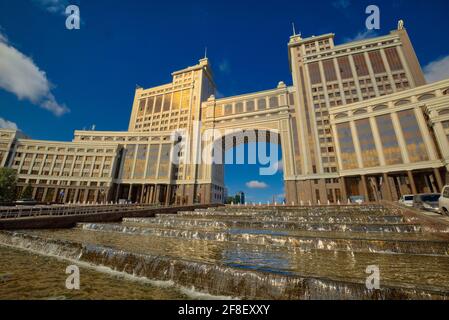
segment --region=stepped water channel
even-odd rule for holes
[[[419,223],[402,214],[402,210],[375,205],[367,206],[290,207],[221,207],[169,214],[160,214],[150,218],[126,218],[120,223],[83,223],[72,229],[62,230],[28,230],[0,232],[0,244],[101,267],[132,276],[171,283],[174,287],[219,297],[228,297],[246,299],[449,299],[449,234],[445,232],[430,232]],[[380,289],[366,288],[367,266],[377,266],[380,273]]]

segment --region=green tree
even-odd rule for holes
[[[31,184],[28,184],[24,189],[21,194],[20,198],[23,199],[32,199],[32,195],[33,191]]]
[[[15,170],[8,168],[0,168],[0,202],[6,203],[10,202],[14,202],[16,199],[17,174]]]

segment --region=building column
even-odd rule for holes
[[[444,189],[444,184],[439,170],[438,168],[434,168],[434,175],[436,179],[438,188],[440,193],[441,192],[442,192],[443,187]]]
[[[154,189],[153,185],[149,185],[149,188],[147,196],[147,203],[152,204],[153,204],[153,193]]]
[[[407,171],[408,178],[412,191],[411,189],[412,193],[413,194],[417,194],[417,191],[413,175],[412,171]]]
[[[74,199],[73,197],[73,202],[76,203],[77,201],[77,199],[79,194],[79,190],[78,186],[75,190]]]
[[[99,194],[100,190],[98,188],[95,192],[94,199],[94,203],[98,203]]]
[[[154,199],[154,203],[157,203],[155,204],[159,203],[160,189],[160,185],[155,185]]]
[[[171,185],[169,185],[171,184],[167,185],[166,190],[166,195],[165,204],[167,207],[170,203],[171,197]]]
[[[362,190],[364,194],[365,200],[367,202],[369,202],[370,201],[367,187],[366,177],[365,175],[361,175]]]
[[[87,189],[84,189],[84,196],[83,194],[84,199],[83,199],[82,203],[87,203],[88,199],[89,191],[88,187]]]
[[[64,191],[63,201],[61,202],[66,203],[69,191],[68,187],[67,189],[64,190]]]
[[[117,186],[115,190],[114,202],[118,202],[119,195],[120,189],[120,185],[122,184],[117,184]]]
[[[143,185],[145,184],[141,185],[141,191],[139,201],[139,203],[144,203],[144,197],[145,185]]]
[[[382,177],[383,181],[383,186],[385,186],[386,187],[382,188],[385,192],[385,194],[383,194],[383,199],[388,201],[392,201],[392,196],[391,187],[389,182],[389,178],[387,173],[384,173]]]
[[[59,196],[59,190],[61,190],[57,187],[59,186],[55,186],[54,190],[55,190],[52,200],[53,203],[55,203]]]
[[[342,203],[346,203],[347,199],[348,199],[346,186],[346,182],[344,177],[340,177],[341,193],[341,201]]]
[[[132,196],[132,189],[133,185],[131,183],[129,186],[128,195],[127,199],[130,201]]]

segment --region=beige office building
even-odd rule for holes
[[[406,31],[400,22],[398,29],[385,36],[334,46],[334,34],[305,38],[294,34],[287,45],[293,85],[288,86],[281,80],[274,89],[232,97],[215,98],[216,90],[211,66],[207,58],[201,59],[197,65],[173,73],[171,83],[148,89],[136,88],[128,132],[75,131],[73,142],[53,142],[31,140],[14,130],[0,130],[0,166],[15,168],[19,175],[19,187],[32,183],[34,197],[41,201],[68,202],[100,202],[127,199],[136,202],[174,204],[224,202],[224,168],[222,164],[197,161],[213,142],[219,149],[255,140],[251,133],[254,129],[270,137],[276,136],[282,149],[286,198],[289,203],[332,203],[347,201],[348,197],[360,195],[369,200],[396,200],[403,194],[439,191],[446,182],[449,165],[449,79],[428,85]],[[179,141],[173,139],[173,132],[183,130],[190,138],[184,151],[176,149]],[[224,132],[233,129],[245,131],[225,136],[214,135],[204,138],[204,133],[213,130]],[[178,163],[172,160],[178,154],[185,160]]]

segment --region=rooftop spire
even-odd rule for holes
[[[293,36],[296,36],[296,31],[294,22],[292,22]]]
[[[204,59],[207,59],[207,47],[205,47],[205,50]]]

